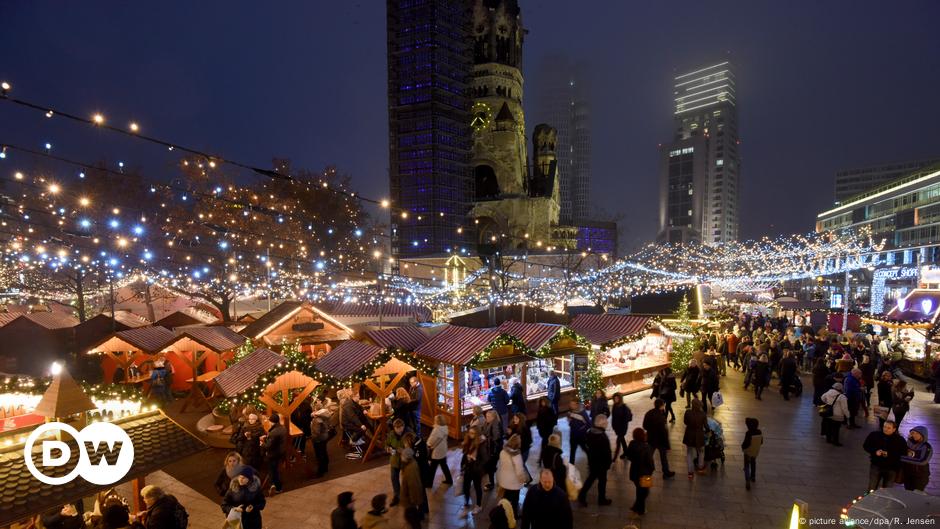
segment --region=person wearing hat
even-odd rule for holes
[[[925,426],[916,426],[910,430],[907,442],[907,452],[901,458],[904,486],[905,490],[915,490],[924,491],[929,481],[930,471],[929,464],[932,457],[932,448],[928,440],[928,432]]]
[[[387,494],[378,494],[371,499],[371,510],[367,512],[362,521],[361,529],[387,529],[389,526],[389,520],[383,516],[387,511],[386,504]]]
[[[848,403],[846,398],[843,394],[843,384],[838,382],[833,385],[831,389],[822,395],[821,399],[824,405],[832,406],[832,415],[829,417],[823,417],[823,430],[826,436],[826,442],[838,446],[843,446],[839,441],[839,432],[842,425],[846,420],[849,415]]]
[[[241,525],[243,529],[259,529],[263,528],[261,513],[265,506],[266,502],[262,489],[260,479],[252,467],[243,466],[237,476],[232,479],[228,491],[223,498],[221,506],[222,510],[230,519],[237,519],[239,514],[232,515],[232,512],[240,513]]]
[[[343,491],[337,497],[337,501],[338,507],[331,512],[331,529],[358,529],[355,519],[353,505],[354,500],[352,491]]]

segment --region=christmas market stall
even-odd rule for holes
[[[247,342],[245,337],[223,326],[212,327],[190,327],[177,329],[177,335],[173,341],[165,347],[164,351],[168,352],[167,359],[172,365],[174,374],[172,385],[173,389],[189,389],[189,396],[183,406],[183,412],[190,406],[211,405],[207,398],[211,393],[209,387],[214,379],[225,367],[226,361],[233,357],[236,350]]]
[[[174,332],[166,328],[157,326],[126,330],[115,333],[87,349],[87,354],[100,355],[103,380],[107,382],[142,383],[149,379],[148,373],[152,366],[153,361],[176,337]],[[136,370],[141,373],[135,375]]]
[[[397,348],[407,351],[412,352],[418,347],[430,339],[430,335],[417,326],[404,326],[378,330],[371,330],[366,332],[365,341],[370,342],[380,347],[387,348]]]
[[[524,386],[529,415],[533,418],[537,412],[537,401],[540,397],[547,396],[547,386],[551,370],[555,372],[560,382],[561,392],[560,406],[563,410],[577,386],[576,355],[586,359],[590,348],[590,343],[571,329],[563,325],[506,321],[497,328],[501,336],[516,338],[521,342],[526,352],[533,358],[526,363],[522,372],[516,375]]]
[[[57,312],[41,311],[43,312],[12,312],[0,313],[0,372],[40,375],[54,360],[63,360],[64,353],[70,350],[69,346],[72,336],[72,329],[80,322],[71,315]],[[22,346],[29,343],[29,347]]]
[[[669,364],[669,355],[672,345],[672,339],[648,317],[628,315],[602,314],[583,314],[575,317],[569,325],[574,331],[588,340],[596,354],[603,379],[609,393],[617,391],[627,393],[641,390],[649,387],[656,372]]]
[[[88,422],[107,421],[123,429],[133,444],[133,463],[121,483],[131,483],[131,491],[127,496],[133,503],[133,512],[146,508],[140,502],[140,491],[148,474],[163,469],[168,464],[203,451],[207,446],[160,412],[152,409],[128,408],[119,414],[107,413],[93,392],[86,393],[63,369],[55,375],[36,407],[36,412],[46,419],[67,423],[80,430]],[[54,467],[43,466],[43,443],[36,442],[26,446],[27,437],[38,424],[0,432],[0,527],[38,527],[40,514],[80,500],[86,500],[86,506],[96,493],[122,485],[96,485],[86,479],[76,479],[59,484],[48,484],[37,479],[27,467],[24,453],[28,454],[34,465],[50,478],[61,478],[75,469],[82,450],[71,436],[62,439],[69,447],[70,458],[67,464]]]
[[[285,301],[243,328],[240,333],[253,341],[256,346],[280,349],[286,344],[298,343],[302,352],[310,359],[315,359],[324,354],[343,341],[350,339],[354,333],[352,329],[311,304],[299,301]]]
[[[938,341],[940,328],[940,289],[914,289],[904,297],[898,299],[896,305],[882,317],[862,317],[862,323],[871,324],[875,333],[884,335],[883,341],[890,344],[889,348],[897,353],[897,359],[902,370],[908,373],[922,378],[931,376],[929,370],[931,361],[937,358],[933,342]]]

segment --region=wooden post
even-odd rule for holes
[[[132,481],[133,502],[133,513],[144,511],[146,508],[142,501],[141,491],[145,484],[145,477],[143,476],[136,478]]]

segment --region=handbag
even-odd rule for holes
[[[644,475],[639,477],[639,487],[644,488],[651,488],[653,485],[653,480],[651,475]]]
[[[723,398],[720,392],[721,391],[717,391],[713,394],[712,399],[712,404],[713,408],[715,408],[720,407],[723,403]]]

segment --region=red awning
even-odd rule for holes
[[[450,326],[414,350],[415,353],[426,358],[456,365],[465,365],[472,360],[474,356],[496,340],[500,333],[494,328],[483,329],[454,326]]]
[[[541,348],[548,343],[550,339],[563,329],[563,325],[551,324],[529,323],[506,321],[497,328],[500,334],[509,334],[519,339],[530,349],[535,351]]]
[[[600,314],[582,314],[575,317],[569,326],[573,331],[587,339],[594,345],[603,345],[642,332],[647,329],[650,319],[649,317],[626,315]]]
[[[320,371],[342,381],[354,374],[385,351],[385,348],[380,347],[353,340],[347,340],[316,361],[315,367]]]
[[[408,351],[412,351],[430,339],[419,327],[412,326],[401,327],[369,331],[365,334],[378,345],[384,348],[395,347]]]

